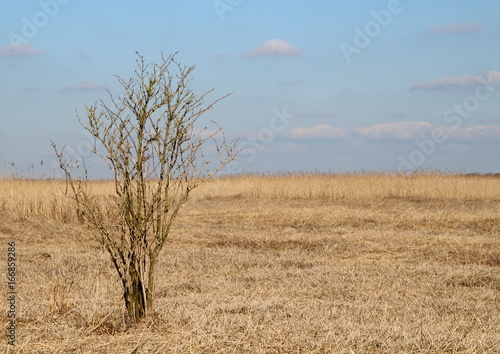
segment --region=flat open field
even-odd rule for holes
[[[15,241],[17,254],[18,318],[16,347],[13,351],[3,333],[1,348],[7,352],[32,353],[138,353],[199,352],[298,353],[321,352],[344,353],[500,353],[500,177],[435,174],[398,175],[397,174],[243,176],[213,180],[195,190],[179,217],[157,269],[158,281],[155,314],[132,329],[125,327],[120,283],[106,253],[85,227],[77,222],[71,203],[61,195],[65,184],[59,181],[0,180],[0,231],[2,268],[6,269],[7,241]],[[94,189],[113,193],[111,182],[94,182]],[[0,316],[6,328],[8,303],[4,301]],[[5,276],[0,288],[4,298],[8,295]]]

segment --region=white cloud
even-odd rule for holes
[[[427,122],[419,121],[409,121],[407,122],[397,122],[380,124],[352,129],[353,134],[359,137],[369,140],[410,140],[431,138],[433,131],[438,130],[444,134],[448,140],[468,141],[475,140],[493,140],[500,139],[500,125],[479,125],[462,128],[457,128],[448,126],[436,125]]]
[[[443,35],[454,34],[469,34],[476,33],[480,31],[484,28],[484,23],[474,23],[468,22],[466,23],[449,23],[444,25],[436,26],[432,27],[429,31],[430,33]]]
[[[361,127],[352,129],[356,136],[370,140],[410,140],[419,138],[420,139],[427,137],[432,129],[432,124],[420,121],[412,121],[408,122],[402,121],[397,121],[397,122],[378,124],[370,126]]]
[[[422,121],[396,121],[398,122],[385,123],[368,126],[354,128],[349,130],[339,127],[333,126],[326,124],[321,124],[309,127],[297,127],[284,132],[284,135],[296,139],[345,139],[353,137],[361,138],[366,141],[377,142],[406,141],[412,141],[433,138],[434,133],[440,136],[445,136],[447,141],[464,142],[468,142],[475,141],[479,142],[491,140],[500,141],[500,124],[494,125],[489,125],[483,124],[461,128],[457,128],[444,125],[437,125]]]
[[[263,56],[279,56],[277,55],[286,56],[297,56],[301,54],[301,51],[292,46],[289,42],[281,39],[274,39],[266,41],[262,44],[255,50],[244,54],[244,56],[249,58]]]
[[[441,127],[449,139],[466,141],[467,140],[500,140],[500,125],[478,125],[464,128]]]
[[[334,139],[344,139],[350,136],[348,131],[342,128],[328,125],[326,124],[320,124],[315,126],[309,127],[300,127],[294,128],[285,132],[284,134],[291,137],[295,139],[319,138]]]
[[[453,78],[451,77],[446,77],[440,78],[424,83],[420,83],[412,85],[412,89],[429,90],[438,90],[454,88],[463,88],[472,87],[481,84],[500,84],[500,71],[486,71],[481,76],[465,75],[458,77]]]
[[[80,91],[101,90],[105,88],[103,86],[98,84],[85,81],[82,81],[81,83],[74,85],[68,85],[61,89],[60,92],[69,92]]]
[[[45,54],[45,50],[38,48],[34,48],[28,43],[18,43],[16,44],[12,44],[0,47],[0,56],[11,57],[21,57],[33,55],[41,55]]]

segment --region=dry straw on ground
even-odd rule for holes
[[[77,219],[71,204],[62,194],[64,183],[58,181],[0,180],[0,238],[5,250],[6,241],[16,241],[18,253],[18,278],[19,294],[18,341],[14,352],[3,339],[2,347],[9,352],[32,353],[94,353],[245,352],[253,353],[296,352],[370,353],[377,352],[432,352],[499,353],[500,236],[500,178],[496,176],[457,176],[442,174],[401,175],[381,174],[317,175],[243,176],[213,180],[196,190],[180,216],[159,265],[155,314],[135,328],[125,328],[119,281],[105,253]],[[114,191],[110,182],[93,182],[94,192],[106,195]],[[6,311],[2,311],[2,322],[7,323]],[[6,294],[5,280],[0,290]]]

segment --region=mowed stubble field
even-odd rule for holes
[[[0,237],[5,260],[8,241],[16,241],[18,256],[18,340],[15,349],[7,346],[5,336],[2,345],[6,352],[33,353],[135,353],[200,352],[297,353],[320,352],[345,353],[496,353],[500,352],[500,177],[451,175],[437,173],[405,175],[362,173],[347,175],[318,175],[244,176],[214,179],[196,190],[179,216],[157,269],[156,313],[134,328],[125,328],[120,283],[106,253],[86,228],[77,222],[71,202],[63,197],[64,182],[58,181],[0,180]],[[93,182],[93,190],[102,194],[113,193],[111,182]],[[7,324],[7,303],[1,313],[2,323]],[[2,294],[7,292],[5,279],[1,284]]]

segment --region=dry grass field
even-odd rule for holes
[[[301,174],[272,176],[243,176],[215,179],[195,190],[179,217],[157,269],[158,281],[155,314],[134,328],[126,328],[119,280],[105,252],[76,217],[70,202],[62,196],[65,183],[58,181],[0,179],[0,232],[3,270],[6,266],[7,241],[15,241],[18,255],[17,266],[18,305],[17,344],[13,349],[2,334],[2,349],[6,352],[31,353],[315,353],[500,353],[500,176],[452,175],[438,173],[403,175],[365,173],[340,175]],[[100,194],[112,193],[111,182],[93,182],[93,189]],[[6,328],[8,304],[4,301],[1,318]],[[6,298],[7,282],[4,276],[0,289]]]

